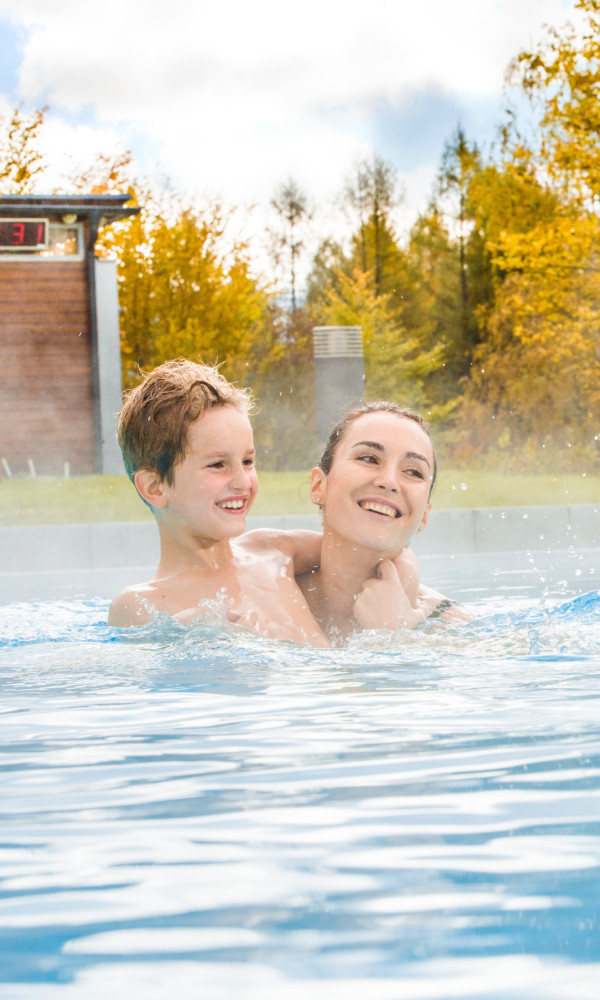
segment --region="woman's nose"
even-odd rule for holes
[[[398,491],[398,478],[395,469],[389,465],[382,465],[379,466],[375,480],[376,485],[381,488],[390,491]]]

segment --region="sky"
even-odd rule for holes
[[[142,173],[155,178],[168,178],[175,189],[192,199],[220,198],[225,207],[259,208],[259,220],[278,186],[293,177],[323,218],[357,163],[375,153],[396,168],[404,194],[403,212],[408,218],[426,206],[444,147],[459,127],[486,152],[502,118],[504,75],[512,57],[544,38],[544,24],[559,27],[574,17],[574,0],[304,0],[300,6],[277,0],[104,0],[100,5],[73,0],[0,0],[0,115],[8,115],[16,105],[27,111],[47,105],[46,146],[57,180],[69,165],[88,166],[101,151],[131,150]]]

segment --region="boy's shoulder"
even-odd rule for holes
[[[151,582],[132,584],[121,590],[112,601],[109,609],[108,622],[109,627],[126,627],[145,624],[150,618],[148,603],[153,593]]]

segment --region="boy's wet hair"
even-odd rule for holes
[[[149,373],[145,373],[142,382],[127,393],[119,415],[117,433],[126,471],[132,482],[136,472],[142,468],[155,470],[160,480],[173,486],[175,466],[184,459],[188,449],[188,428],[190,423],[215,406],[234,406],[244,413],[248,413],[252,405],[250,390],[241,389],[228,382],[216,367],[180,358],[162,364]]]
[[[348,411],[333,428],[327,441],[318,465],[327,476],[331,469],[337,448],[347,429],[358,419],[366,414],[385,412],[414,421],[423,429],[431,441],[430,426],[418,412],[406,407],[401,407],[392,401],[378,400],[359,404]],[[436,479],[437,471],[437,463],[434,450],[434,462],[432,479],[430,489],[430,496]]]

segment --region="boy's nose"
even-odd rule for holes
[[[248,490],[250,485],[250,476],[248,470],[243,466],[238,466],[233,470],[232,479],[232,485],[241,490]]]

